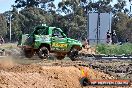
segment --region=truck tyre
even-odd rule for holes
[[[26,58],[30,58],[33,57],[34,53],[35,52],[31,49],[24,49],[24,54]]]
[[[80,52],[75,48],[71,49],[71,51],[69,53],[68,57],[73,61],[75,61],[76,60],[78,56],[78,52]]]
[[[47,47],[44,46],[40,48],[38,54],[39,58],[43,59],[47,59],[49,56],[49,51]]]

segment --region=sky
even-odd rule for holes
[[[0,0],[0,13],[2,13],[6,11],[11,10],[11,5],[13,5],[15,1],[16,0]]]
[[[4,12],[12,9],[11,6],[12,5],[15,3],[15,0],[0,0],[0,13],[4,13]],[[58,2],[62,0],[55,0],[55,2],[56,6]]]
[[[0,13],[3,13],[4,12],[12,9],[11,6],[12,5],[14,4],[15,0],[0,0]],[[55,0],[55,2],[56,6],[58,2],[62,0]],[[117,0],[113,0],[113,3],[116,3]],[[129,8],[128,1],[127,3],[127,7]],[[92,1],[96,1],[98,0],[94,0]],[[125,0],[127,1],[129,0]]]

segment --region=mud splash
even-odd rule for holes
[[[0,60],[0,68],[8,68],[12,67],[17,63],[11,58],[13,57],[1,57]]]

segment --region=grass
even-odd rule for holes
[[[121,45],[114,44],[116,45],[112,45],[100,44],[96,46],[96,51],[97,49],[98,54],[102,54],[113,55],[111,54],[118,55],[124,54],[128,55],[132,55],[132,44],[130,43],[126,43]]]

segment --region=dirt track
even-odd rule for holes
[[[0,87],[3,88],[81,88],[81,86],[79,82],[80,76],[81,78],[81,73],[79,69],[81,67],[79,66],[74,64],[73,62],[69,61],[64,61],[66,60],[60,61],[45,61],[37,62],[34,60],[28,64],[21,64],[20,65],[20,60],[18,64],[17,62],[17,58],[16,60],[8,57],[8,58],[4,59],[6,58],[0,60]],[[106,74],[103,72],[95,70],[91,68],[87,67],[88,72],[91,79],[114,79],[114,77],[110,75]],[[97,87],[98,86],[94,87],[88,87],[91,88],[103,88],[101,87]],[[110,87],[106,86],[108,87],[103,87],[105,88],[118,88],[116,87]],[[23,63],[24,63],[24,61],[26,62],[26,60],[23,60],[22,59]],[[71,65],[71,66],[69,65],[70,63]],[[128,88],[127,86],[126,88]]]
[[[2,88],[6,87],[11,88],[19,88],[17,87],[24,88],[79,88],[81,87],[79,82],[79,78],[81,77],[80,69],[79,71],[78,67],[70,66],[65,67],[57,66],[44,66],[45,63],[42,62],[37,64],[38,63],[33,63],[29,65],[25,65],[19,64],[14,61],[11,59],[3,59],[5,60],[1,60],[0,69],[0,85]],[[56,60],[55,62],[57,62]],[[60,62],[59,60],[58,62]],[[95,77],[94,75],[93,77]],[[10,64],[7,64],[8,63]]]
[[[19,53],[17,49],[13,49],[11,50],[7,50],[8,55],[12,54],[12,57],[10,57],[0,58],[0,88],[82,88],[79,82],[81,75],[80,67],[86,67],[87,70],[91,79],[113,79],[117,78],[122,79],[126,78],[127,79],[132,79],[132,62],[127,60],[126,61],[116,60],[111,61],[109,60],[100,60],[88,59],[88,61],[84,63],[84,62],[81,61],[77,62],[73,62],[70,60],[66,58],[64,58],[66,59],[61,61],[53,60],[43,61],[45,60],[36,59],[38,57],[33,57],[37,60],[31,60],[24,58],[19,58],[20,53]],[[108,86],[102,87],[104,86],[98,86],[94,87],[90,86],[91,87],[83,87],[86,88],[117,88],[117,86],[111,87],[113,86]],[[123,88],[128,88],[128,87],[124,87]],[[129,88],[132,88],[132,85],[131,87],[130,86]]]

